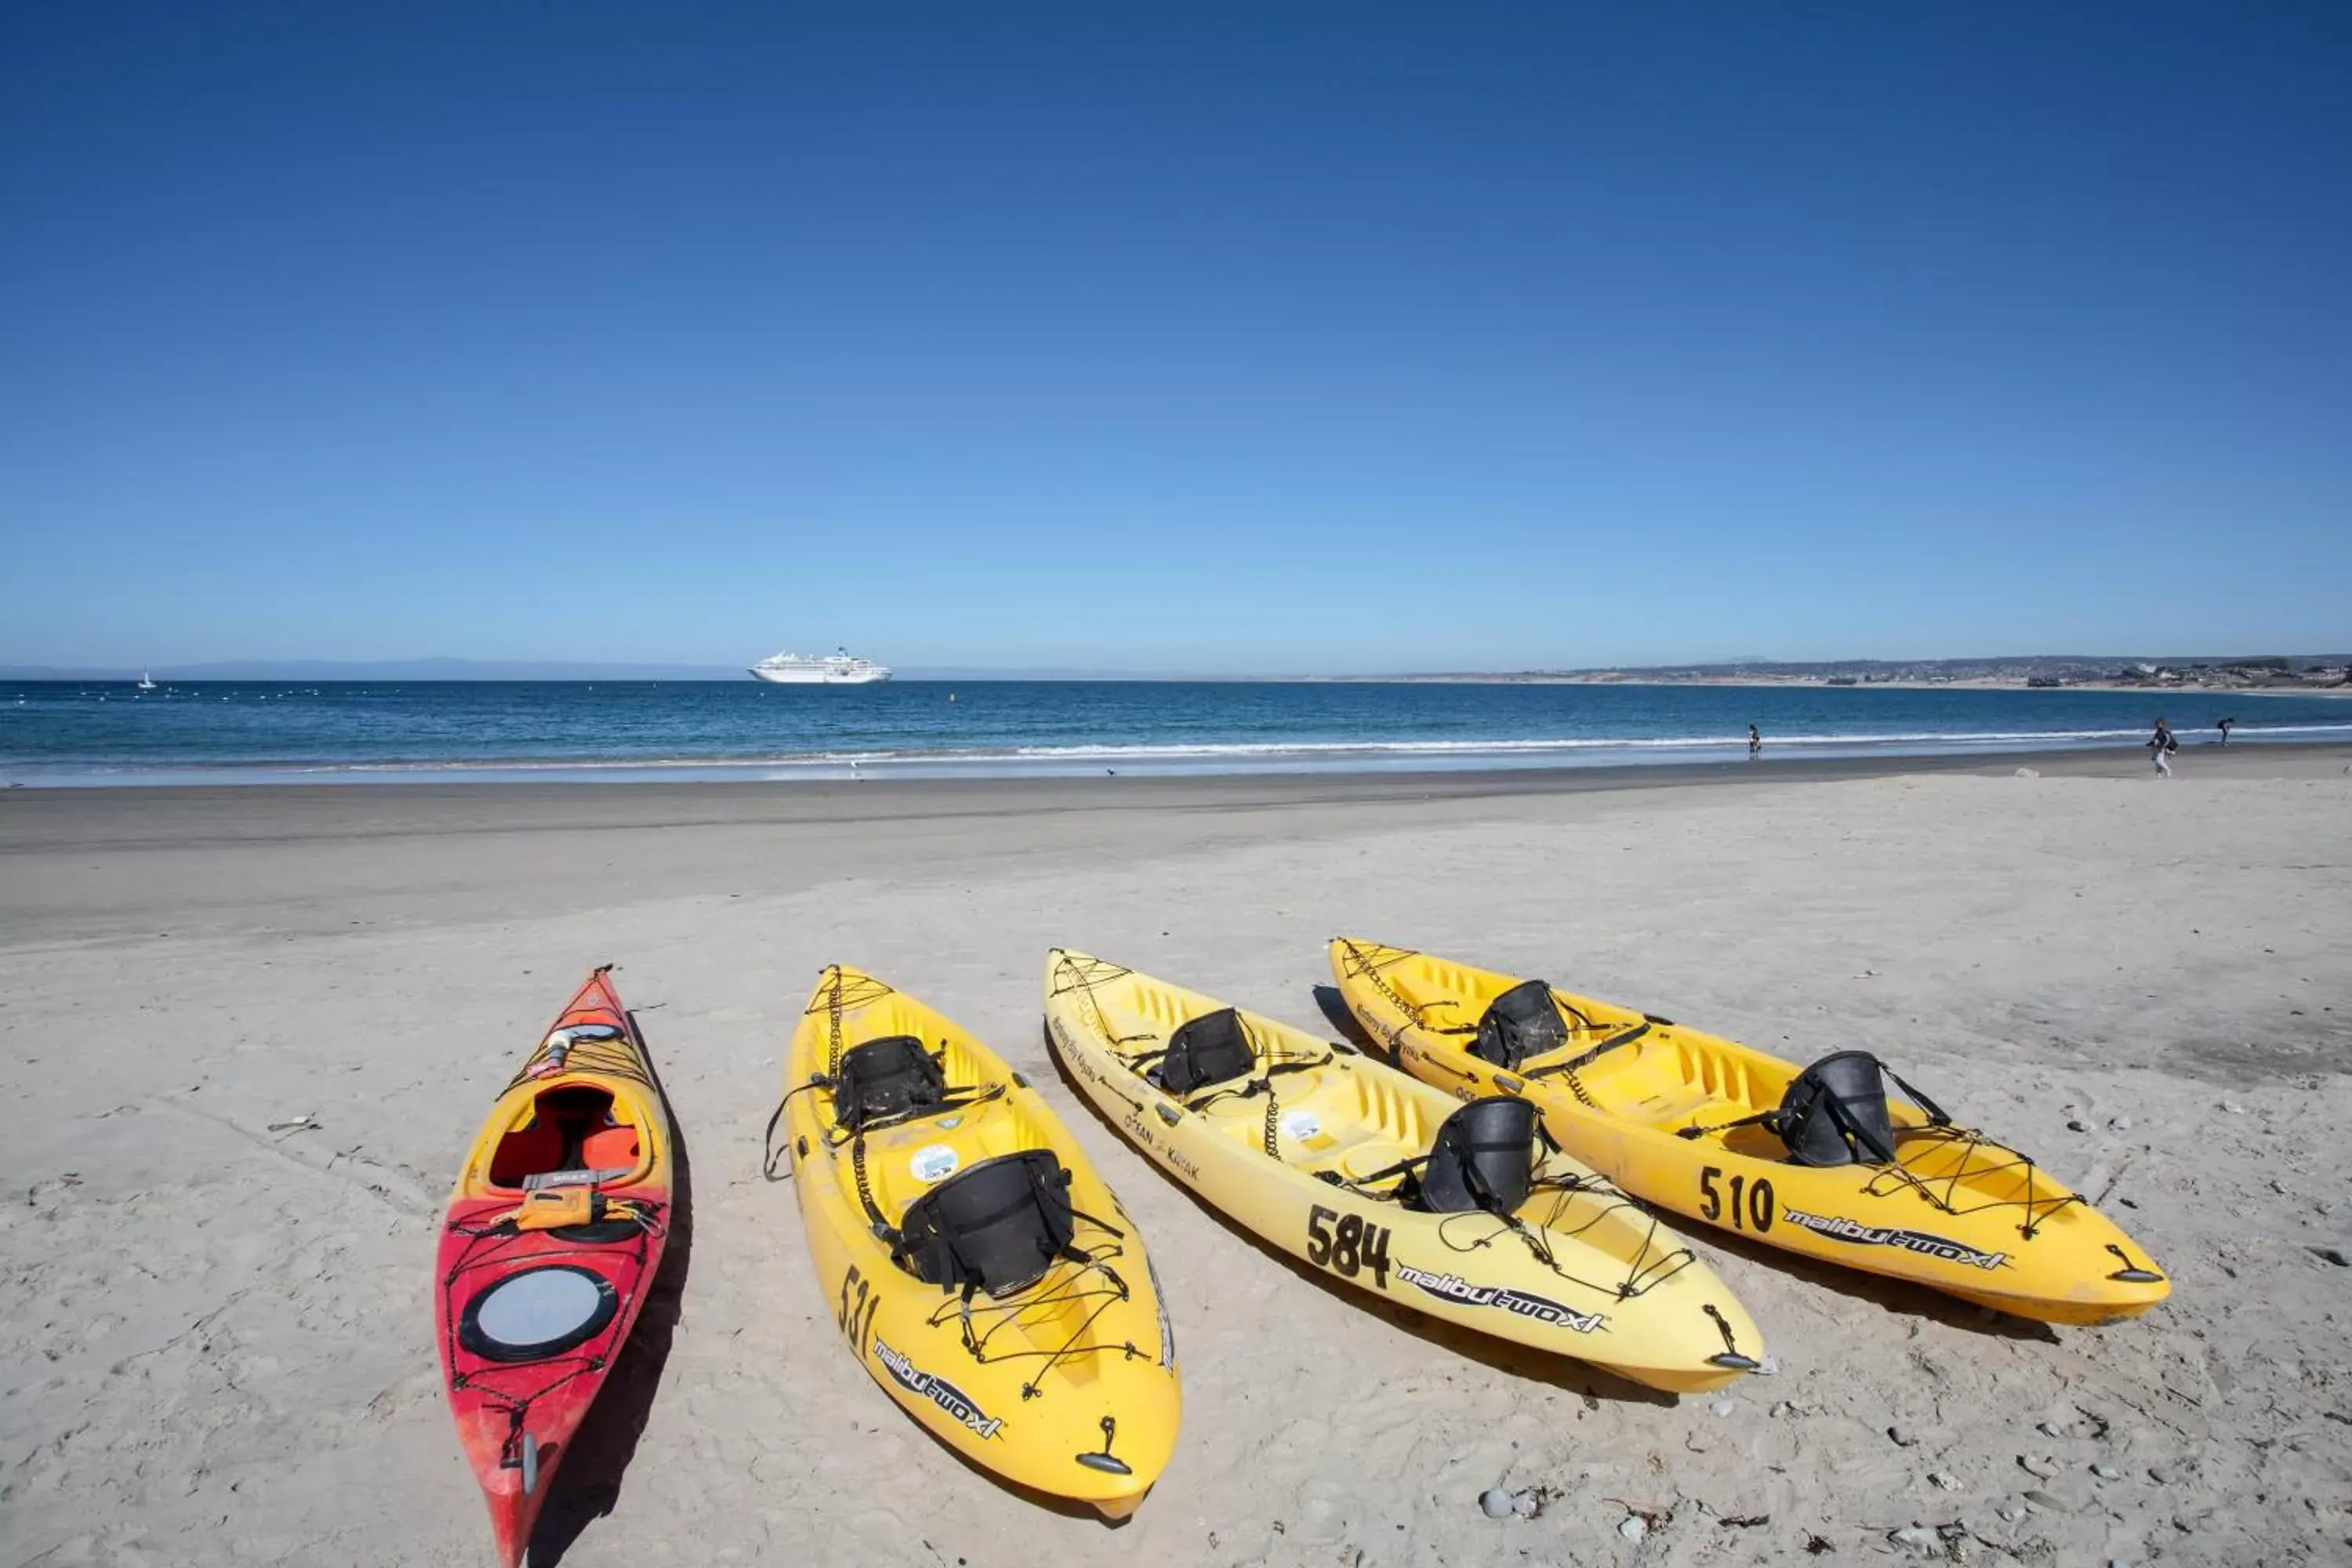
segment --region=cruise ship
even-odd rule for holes
[[[890,680],[893,672],[887,668],[838,648],[835,654],[820,658],[804,657],[788,652],[778,653],[751,667],[748,672],[761,681],[781,684],[867,684]]]

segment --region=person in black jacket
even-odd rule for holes
[[[2156,720],[2154,731],[2147,745],[2151,752],[2156,774],[2168,778],[2172,773],[2168,756],[2178,750],[2178,743],[2165,719],[2160,715]]]

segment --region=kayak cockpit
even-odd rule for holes
[[[492,1149],[486,1179],[491,1187],[520,1191],[557,1175],[588,1173],[598,1183],[610,1184],[637,1173],[647,1158],[649,1141],[644,1134],[642,1108],[600,1083],[568,1082],[542,1088],[530,1097]]]

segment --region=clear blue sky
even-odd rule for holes
[[[1514,668],[1754,655],[1791,658],[2032,651],[2314,651],[2352,640],[2352,5],[1756,5],[1070,8],[593,5],[6,6],[0,29],[0,662],[167,663],[239,657],[596,657],[719,663],[841,641],[895,663],[1281,671]]]

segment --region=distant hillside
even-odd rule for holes
[[[2341,668],[2352,655],[2334,654],[2142,655],[2032,655],[1902,660],[1867,659],[1791,661],[1748,658],[1698,664],[1642,668],[1603,667],[1621,674],[1825,677],[1846,674],[1894,679],[1941,676],[1948,679],[2022,677],[2037,674],[2088,675],[2123,670],[2260,668],[2299,672],[2311,668]],[[1602,668],[1567,673],[1598,674]]]
[[[2145,656],[2040,655],[1909,660],[1771,661],[1763,659],[1638,668],[1623,668],[1562,672],[1578,677],[1701,682],[1711,679],[1754,679],[1862,684],[1880,682],[2024,681],[2043,685],[2164,682],[2185,679],[2206,683],[2226,677],[2242,683],[2332,681],[2340,679],[2352,656],[2340,653]]]
[[[1863,685],[1874,684],[2023,684],[2036,686],[2227,686],[2332,687],[2345,684],[2352,654],[2323,654],[2207,656],[2114,656],[2046,655],[1902,660],[1868,659],[1789,661],[1753,658],[1660,666],[1617,666],[1338,678],[1361,680],[1700,684],[1727,683]]]

